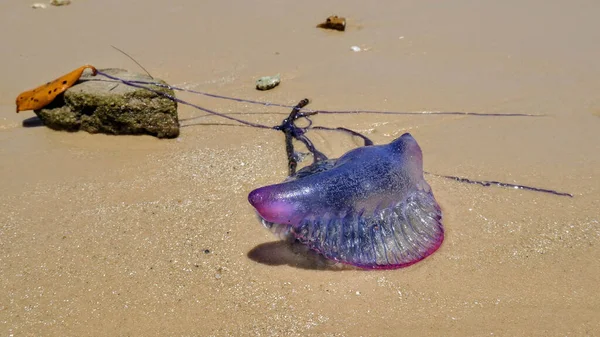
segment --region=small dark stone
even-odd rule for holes
[[[325,22],[318,25],[317,27],[320,28],[336,30],[341,31],[345,31],[346,23],[346,22],[345,18],[336,16],[335,15],[327,18]]]
[[[205,249],[204,252],[205,254],[209,254],[211,251],[209,249]]]

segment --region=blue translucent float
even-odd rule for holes
[[[442,214],[429,185],[424,179],[421,149],[413,137],[408,132],[389,144],[366,146],[355,149],[336,159],[318,161],[292,175],[282,183],[256,189],[249,194],[249,201],[256,209],[264,225],[281,238],[294,238],[331,260],[364,268],[375,269],[391,269],[405,267],[415,263],[430,255],[438,249],[444,239],[444,230],[441,222]]]

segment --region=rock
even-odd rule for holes
[[[326,21],[316,26],[319,28],[329,29],[341,31],[345,31],[346,23],[346,19],[343,17],[339,17],[335,15],[332,15],[326,19]]]
[[[63,6],[68,5],[72,2],[69,0],[52,0],[50,3],[51,5],[56,6]]]
[[[74,131],[82,130],[91,133],[102,133],[118,135],[134,135],[145,134],[155,136],[159,138],[176,138],[179,134],[179,124],[177,112],[177,103],[165,97],[144,89],[128,86],[122,83],[109,80],[99,75],[84,74],[78,83],[66,90],[64,94],[59,96],[49,105],[42,109],[34,111],[46,126],[55,130]],[[100,69],[101,72],[127,80],[150,81],[165,84],[162,80],[152,78],[147,75],[129,72],[121,69]],[[174,96],[173,90],[157,86],[151,86],[156,90]]]
[[[264,91],[265,90],[269,90],[274,88],[279,85],[281,80],[280,75],[281,74],[278,74],[274,76],[267,76],[259,78],[256,82],[256,89]]]

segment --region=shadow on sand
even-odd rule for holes
[[[333,271],[350,270],[357,270],[357,268],[328,260],[321,255],[311,250],[306,246],[296,242],[282,241],[275,241],[266,243],[260,244],[248,252],[247,256],[252,260],[265,265],[275,266],[286,265],[297,268],[315,270],[329,270]]]
[[[40,127],[44,125],[41,119],[36,116],[25,119],[25,120],[22,121],[22,126],[26,128]]]

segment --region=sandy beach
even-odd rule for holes
[[[5,0],[0,3],[1,58],[0,105],[0,336],[600,336],[600,44],[599,1],[390,1],[306,1],[74,0],[70,6],[33,9],[27,0]],[[439,251],[418,264],[397,270],[371,271],[324,268],[316,257],[279,242],[259,222],[246,196],[255,188],[282,181],[288,172],[282,133],[243,127],[180,104],[181,136],[165,141],[148,136],[115,136],[60,132],[42,126],[24,127],[22,122],[36,116],[31,110],[15,114],[15,96],[88,63],[100,68],[141,69],[110,45],[123,49],[155,76],[171,84],[222,95],[294,105],[305,96],[311,100],[310,108],[327,110],[454,111],[506,114],[536,114],[544,117],[487,117],[444,115],[318,115],[313,118],[315,125],[350,128],[367,135],[380,145],[410,131],[423,149],[425,171],[441,174],[535,186],[573,193],[571,198],[521,190],[465,184],[432,176],[425,176],[444,212],[445,240]],[[268,125],[277,125],[290,111],[187,94],[177,96],[209,109]],[[339,134],[311,131],[309,135],[321,151],[334,158],[361,144],[358,140]],[[327,31],[314,27],[332,14],[345,16],[349,22],[346,32]],[[281,73],[282,84],[270,91],[256,91],[256,78]]]

